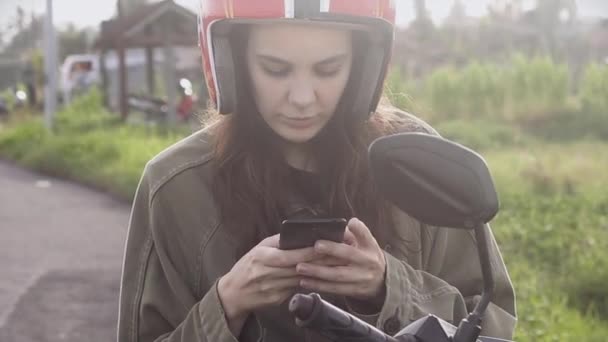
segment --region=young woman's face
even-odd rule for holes
[[[316,136],[332,117],[346,85],[352,65],[352,35],[349,31],[326,27],[314,27],[306,25],[288,24],[257,25],[252,31],[247,52],[247,63],[253,85],[253,94],[260,114],[273,131],[289,143],[301,144],[307,142]]]

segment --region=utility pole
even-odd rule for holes
[[[119,62],[119,108],[122,120],[126,121],[129,113],[127,93],[128,93],[128,84],[126,62],[125,63],[126,55],[125,46],[123,36],[122,37],[123,32],[120,32],[119,34],[117,50],[118,54]],[[125,10],[123,2],[119,0],[117,2],[118,21],[121,22],[125,19]]]
[[[53,130],[53,118],[55,113],[57,101],[57,57],[56,36],[53,21],[53,0],[46,0],[45,40],[45,51],[44,55],[45,67],[45,124],[48,130]]]

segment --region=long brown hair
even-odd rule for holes
[[[264,121],[258,112],[249,86],[251,81],[244,60],[248,36],[243,28],[235,32],[231,41],[236,60],[243,62],[236,65],[238,103],[235,113],[220,117],[212,130],[215,138],[213,192],[218,205],[223,225],[242,242],[239,253],[243,254],[265,237],[275,233],[282,219],[280,215],[288,199],[289,168],[276,142],[279,138]],[[378,194],[371,179],[368,168],[367,149],[372,140],[390,132],[386,117],[377,113],[366,121],[354,119],[348,109],[354,95],[354,85],[358,84],[357,73],[352,72],[341,100],[333,117],[312,142],[313,152],[317,158],[317,172],[327,196],[322,206],[330,217],[357,217],[366,223],[382,247],[386,242],[386,225],[391,224],[385,202]],[[353,40],[354,56],[352,70],[357,70],[358,58],[364,55],[365,37],[355,35]]]

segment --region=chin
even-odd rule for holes
[[[319,131],[320,130],[314,129],[310,130],[288,130],[281,132],[280,136],[286,141],[293,144],[301,144],[308,143],[318,135]]]

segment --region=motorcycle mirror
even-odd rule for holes
[[[485,161],[479,154],[459,144],[437,136],[419,133],[402,133],[380,138],[374,141],[369,148],[369,156],[372,177],[380,192],[386,199],[416,219],[427,224],[442,227],[473,229],[478,225],[490,222],[499,210],[499,202],[492,178]]]

